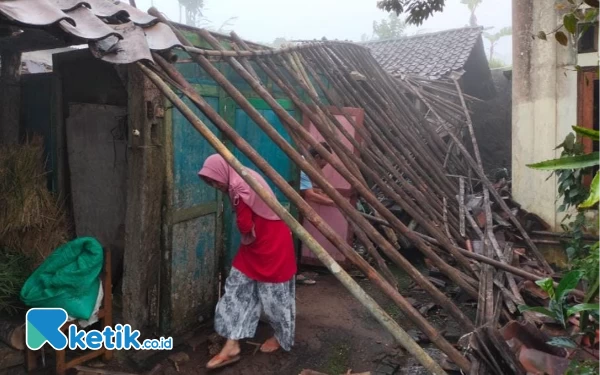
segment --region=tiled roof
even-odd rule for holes
[[[395,76],[406,74],[423,76],[434,79],[441,77],[449,73],[463,68],[477,42],[481,38],[483,27],[466,27],[464,28],[454,29],[393,39],[364,43],[371,51],[374,57],[387,72]]]
[[[178,39],[168,26],[160,22],[154,17],[129,5],[125,1],[112,0],[19,0],[17,1],[0,1],[0,23],[8,23],[21,28],[47,31],[60,40],[69,40],[69,43],[88,43],[93,54],[97,57],[109,62],[123,64],[130,63],[144,59],[152,60],[151,50],[165,50],[179,45]]]

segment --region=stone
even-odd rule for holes
[[[168,357],[170,361],[171,361],[178,364],[188,362],[190,359],[189,355],[187,353],[183,352],[178,352],[173,354]]]
[[[186,344],[194,351],[196,351],[196,348],[201,345],[207,342],[208,340],[207,336],[205,335],[199,335],[191,338],[186,341]]]
[[[24,364],[25,355],[23,351],[20,351],[9,347],[2,342],[0,342],[0,370],[3,370],[11,367],[18,366]],[[4,371],[0,371],[1,373]]]

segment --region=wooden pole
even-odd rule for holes
[[[338,160],[317,141],[284,109],[280,105],[263,86],[258,83],[233,57],[225,59],[237,73],[242,76],[259,96],[265,100],[282,121],[293,132],[299,135],[309,144],[364,198],[380,212],[394,227],[406,236],[412,236],[411,241],[431,259],[450,277],[467,292],[473,295],[478,295],[461,272],[449,266],[430,248],[397,218],[376,198],[368,188],[359,182],[348,168]],[[375,231],[369,223],[360,216],[355,208],[351,206],[321,174],[312,175],[307,169],[308,176],[319,185],[350,218],[358,221],[359,225],[372,228],[367,234],[372,235],[372,239],[385,248],[386,255],[393,257],[400,254],[391,246],[379,232]],[[275,141],[279,140],[281,146],[290,150],[288,154],[298,165],[302,165],[302,160],[283,138],[279,135],[265,119],[257,113],[257,124]],[[204,38],[215,48],[221,48],[218,41],[206,30],[200,30],[200,35]],[[240,106],[249,114],[256,111],[243,96],[238,96]],[[311,120],[322,134],[328,135],[332,138],[328,128],[323,126],[317,117],[313,116]],[[304,104],[297,100],[297,96],[292,92],[286,91],[286,95],[290,96],[296,105],[299,105],[306,114],[310,113]],[[239,93],[237,89],[221,79],[216,81],[226,90]],[[334,150],[342,153],[335,153],[341,158],[351,155],[343,153],[343,149],[336,146],[335,140],[331,146]],[[207,72],[212,75],[210,71],[217,73],[216,69],[208,62],[208,66],[202,65]],[[279,80],[275,80],[276,84],[284,90],[285,85]],[[358,159],[354,161],[358,164],[363,163]],[[199,56],[199,62],[201,62],[204,57]]]
[[[173,84],[187,96],[234,144],[244,154],[278,186],[287,197],[296,205],[303,216],[308,220],[371,280],[402,309],[405,314],[443,351],[457,364],[468,367],[468,363],[464,363],[464,358],[448,343],[438,333],[399,292],[388,283],[333,230],[301,197],[262,157],[221,118],[215,110],[202,99],[176,70],[159,56],[155,56],[156,61],[172,76]]]
[[[393,335],[395,339],[427,369],[434,374],[447,374],[444,370],[371,298],[339,265],[286,209],[278,201],[276,197],[267,192],[257,180],[248,173],[245,168],[229,150],[173,91],[157,75],[140,63],[136,63],[138,67],[148,76],[159,89],[187,119],[192,125],[211,145],[261,198],[290,228],[331,272],[372,315],[378,321]]]
[[[508,206],[489,180],[482,169],[481,169],[465,147],[458,138],[447,126],[445,122],[429,104],[429,107],[433,114],[437,117],[441,124],[446,130],[457,146],[461,152],[466,161],[479,177],[484,185],[488,188],[495,200],[509,217],[511,221],[519,231],[530,249],[546,271],[552,275],[554,271],[539,250],[514,214],[513,214]],[[427,102],[418,90],[414,90],[412,91],[424,101],[427,105]]]
[[[15,349],[21,351],[25,349],[25,327],[23,323],[10,320],[0,320],[0,340]]]
[[[467,316],[446,296],[440,291],[409,262],[394,249],[377,230],[361,217],[353,206],[333,188],[330,183],[303,158],[296,151],[222,74],[203,56],[191,55],[192,59],[201,65],[204,70],[215,80],[267,135],[314,181],[328,194],[341,209],[361,226],[372,240],[384,249],[385,253],[408,273],[419,286],[428,291],[441,307],[445,309],[467,329],[474,328],[473,324]],[[339,164],[323,146],[309,135],[304,139],[319,152],[321,156],[341,172],[344,178],[354,181],[348,171]],[[267,93],[263,97],[279,116],[285,118],[287,123],[296,126],[294,130],[306,136],[306,131]],[[369,195],[382,208],[381,204],[368,189],[359,184],[355,184],[355,188],[362,188],[359,192],[362,196]],[[190,45],[189,41],[175,28],[171,27],[183,44]],[[263,94],[265,93],[264,88],[251,79],[251,84],[254,90]],[[169,25],[171,24],[157,11],[150,9],[150,13]],[[419,238],[410,232],[411,238],[420,245],[431,249]],[[468,283],[464,288],[470,293],[475,294],[477,293]],[[410,231],[394,216],[397,222],[408,232]],[[242,69],[241,73],[247,75],[246,71]],[[209,38],[213,37],[208,33]],[[387,210],[384,206],[382,210]]]
[[[20,118],[20,82],[21,60],[21,53],[17,51],[7,50],[0,51],[0,62],[1,66],[0,71],[0,144],[18,144],[19,140]]]

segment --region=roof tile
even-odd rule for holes
[[[455,70],[463,68],[475,45],[482,33],[482,27],[468,27],[412,36],[388,40],[364,43],[371,51],[375,59],[392,75],[409,74],[439,78]]]
[[[112,63],[125,64],[141,60],[152,60],[151,50],[164,50],[181,46],[173,31],[166,24],[160,24],[157,18],[150,15],[119,0],[30,0],[0,1],[0,18],[4,17],[18,25],[37,27],[59,24],[61,30],[81,41],[88,43],[93,53],[99,58]]]

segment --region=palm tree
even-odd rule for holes
[[[467,5],[471,13],[469,21],[470,26],[474,27],[477,26],[477,19],[475,15],[475,12],[477,8],[482,2],[484,0],[461,0],[461,3]]]
[[[485,37],[490,43],[489,60],[492,60],[493,58],[495,44],[503,37],[512,35],[512,27],[504,27],[497,32],[493,34],[492,34],[485,32],[484,35]]]
[[[204,6],[204,0],[179,0],[180,12],[180,19],[181,17],[181,9],[182,5],[185,9],[186,17],[186,24],[190,26],[199,26],[200,17],[202,16],[202,10]]]

